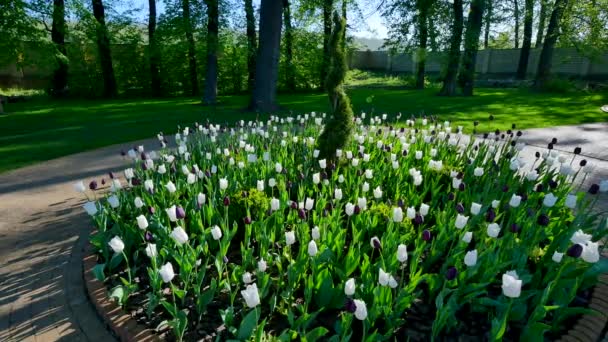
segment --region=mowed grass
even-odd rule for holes
[[[200,122],[230,123],[242,119],[268,118],[268,113],[254,113],[243,111],[248,101],[248,96],[224,96],[218,106],[208,107],[200,105],[199,99],[187,98],[156,99],[78,100],[53,101],[44,99],[6,105],[5,109],[9,114],[0,116],[0,172],[51,159],[108,145],[152,137],[160,131],[168,134],[177,132],[177,126],[185,127]],[[456,97],[449,98],[436,96],[437,88],[422,91],[410,90],[353,88],[349,91],[355,112],[396,115],[400,111],[403,115],[402,120],[411,116],[436,115],[442,120],[450,120],[454,126],[462,125],[471,133],[473,120],[480,120],[480,131],[510,128],[514,122],[518,129],[608,121],[608,114],[601,112],[600,106],[608,103],[606,94],[543,94],[517,89],[477,89],[474,98]],[[329,111],[329,104],[326,94],[295,94],[291,95],[280,95],[278,99],[282,108],[278,115],[294,115],[311,111],[324,112]],[[493,123],[488,121],[489,113],[495,116]],[[371,103],[367,101],[373,95]]]

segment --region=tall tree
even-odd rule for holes
[[[460,49],[462,40],[463,24],[463,5],[462,0],[453,0],[453,16],[452,35],[450,43],[450,49],[448,55],[448,63],[440,95],[449,96],[455,95],[456,91],[456,82],[460,57]]]
[[[157,97],[162,95],[160,72],[160,51],[158,45],[156,34],[157,17],[156,6],[156,0],[149,0],[148,38],[149,42],[148,48],[149,48],[150,81],[152,94]]]
[[[550,0],[540,0],[540,10],[539,15],[537,32],[535,44],[535,48],[538,48],[542,47],[543,37],[546,21],[546,17],[548,6],[548,1]]]
[[[484,49],[488,49],[489,42],[490,28],[492,20],[493,12],[493,4],[494,0],[487,0],[487,6],[485,22],[484,37],[484,44],[483,42]]]
[[[57,65],[53,73],[52,78],[51,94],[56,97],[64,95],[67,90],[68,74],[68,61],[65,43],[66,26],[65,15],[65,5],[64,0],[54,0],[53,3],[52,22],[51,35],[52,41],[56,49],[55,58]]]
[[[189,64],[190,92],[192,96],[198,95],[199,91],[198,79],[197,64],[195,50],[195,43],[193,33],[193,26],[191,20],[190,0],[182,0],[182,17],[187,43],[188,49],[187,56]]]
[[[516,49],[519,48],[519,43],[520,23],[520,22],[519,0],[513,0],[514,4],[514,17],[515,21],[514,34],[514,46]]]
[[[207,7],[207,61],[206,68],[205,87],[203,101],[204,104],[215,104],[217,100],[218,66],[218,51],[219,17],[219,7],[218,0],[205,0]]]
[[[247,29],[247,51],[248,79],[248,90],[252,91],[254,85],[256,64],[257,46],[255,20],[254,11],[253,7],[252,0],[245,0],[246,23]]]
[[[103,93],[104,97],[115,97],[117,94],[117,86],[112,61],[109,34],[107,28],[105,17],[105,9],[102,0],[92,0],[93,14],[96,21],[96,39],[99,52],[99,56],[104,84],[104,91]]]
[[[559,34],[560,23],[565,10],[568,5],[568,0],[556,0],[552,11],[540,56],[535,82],[535,86],[539,89],[543,89],[550,77],[550,72],[552,65],[553,53]]]
[[[291,13],[289,0],[283,0],[283,4],[284,8],[283,10],[285,30],[285,36],[284,40],[285,46],[285,59],[286,67],[285,71],[286,83],[286,89],[291,92],[294,92],[296,88],[295,76],[295,72],[293,64],[293,30],[291,22]]]
[[[459,77],[459,82],[462,88],[463,95],[472,97],[473,93],[475,70],[476,60],[479,44],[479,39],[481,30],[482,16],[484,12],[485,0],[472,0],[470,7],[465,36],[463,60],[462,61],[462,66]]]
[[[329,48],[331,33],[332,21],[333,0],[322,0],[323,22],[323,57],[321,67],[320,80],[321,88],[324,88],[324,84],[326,79],[330,63],[330,46]]]
[[[318,139],[318,147],[322,158],[334,159],[336,156],[336,150],[341,149],[345,146],[351,137],[354,127],[353,120],[353,113],[349,99],[344,90],[343,85],[347,70],[346,56],[342,41],[344,36],[343,32],[346,26],[346,21],[336,11],[334,14],[334,28],[330,42],[330,57],[331,55],[330,67],[325,84],[328,92],[330,105],[332,109],[332,115],[327,123]]]
[[[531,46],[532,32],[533,18],[533,14],[534,0],[525,0],[524,28],[524,35],[520,55],[516,77],[521,80],[525,79],[527,71],[529,57]]]
[[[283,7],[283,2],[275,0],[262,0],[261,3],[259,25],[259,47],[256,62],[255,81],[250,106],[251,109],[261,111],[271,111],[276,110],[278,106],[276,102],[276,92],[278,76],[278,67],[280,52],[280,47]]]
[[[425,73],[426,60],[428,36],[428,16],[430,4],[429,1],[423,0],[416,0],[416,5],[418,12],[417,24],[418,26],[418,47],[416,59],[416,89],[424,89]]]

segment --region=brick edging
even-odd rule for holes
[[[97,258],[91,245],[87,243],[83,260],[83,276],[87,294],[91,302],[95,308],[99,317],[101,318],[108,329],[123,342],[141,341],[148,342],[162,341],[154,331],[143,326],[137,323],[135,319],[126,313],[116,302],[109,299],[105,285],[94,276],[92,270],[97,263]]]
[[[151,330],[136,322],[134,318],[124,312],[121,307],[109,299],[105,285],[94,277],[92,270],[98,262],[92,247],[88,242],[83,262],[83,277],[89,299],[95,307],[98,314],[110,330],[123,342],[143,341],[148,342],[163,340]],[[589,307],[598,312],[594,314],[585,314],[577,321],[572,329],[557,341],[564,342],[596,342],[601,340],[604,329],[608,324],[608,274],[601,274],[592,294]]]

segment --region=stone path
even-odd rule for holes
[[[77,180],[98,179],[109,172],[123,170],[126,162],[119,156],[119,150],[143,143],[148,149],[157,147],[157,140],[149,140],[128,144],[117,145],[93,151],[69,156],[6,173],[0,175],[0,341],[114,341],[86,299],[82,278],[82,256],[87,237],[91,229],[88,218],[81,208],[84,199],[74,192],[72,185]],[[527,142],[544,148],[554,135],[560,140],[556,148],[569,152],[576,146],[581,146],[587,159],[596,165],[594,173],[586,180],[585,185],[608,178],[608,124],[590,124],[573,127],[561,127],[528,131],[523,138]],[[608,210],[608,195],[604,193],[596,208]],[[536,149],[532,147],[525,149],[531,157]]]

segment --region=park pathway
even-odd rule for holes
[[[107,178],[108,172],[123,170],[126,164],[118,152],[143,143],[147,149],[157,148],[157,141],[149,140],[135,143],[117,145],[61,158],[6,173],[0,175],[0,341],[114,341],[113,337],[108,333],[89,303],[85,294],[82,276],[82,258],[88,235],[92,228],[89,219],[81,208],[84,198],[73,190],[72,184],[78,180],[84,180],[86,184],[93,179]],[[544,148],[554,135],[560,140],[556,148],[570,153],[576,145],[582,147],[584,157],[597,166],[585,183],[597,182],[601,179],[608,179],[608,124],[589,124],[578,126],[531,130],[522,137],[525,142]],[[598,207],[608,211],[608,194],[603,194]],[[532,146],[525,149],[527,156],[532,156],[537,149]]]

